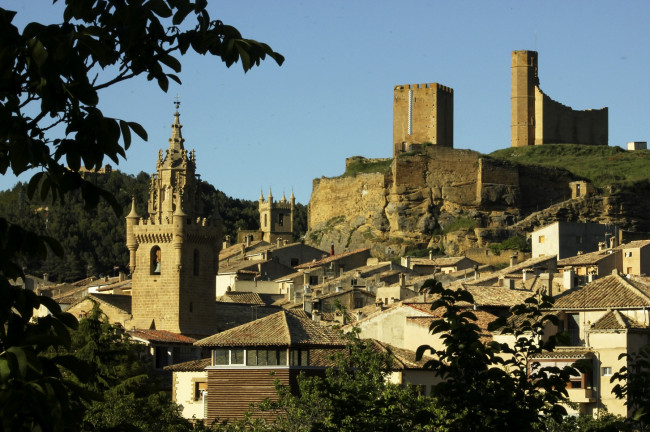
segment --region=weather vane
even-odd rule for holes
[[[177,94],[174,99],[175,99],[174,102],[177,112],[178,111],[180,104],[180,98],[178,94]]]

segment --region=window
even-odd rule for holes
[[[267,227],[267,214],[264,214],[264,227]]]
[[[247,350],[246,357],[246,364],[249,366],[267,366],[286,365],[286,350]]]
[[[318,285],[318,276],[309,276],[309,284],[312,285]]]
[[[545,241],[545,237],[544,235],[540,235],[538,238],[538,243],[544,243]]]
[[[624,255],[626,258],[632,257],[632,252],[630,251],[627,252],[625,252]]]
[[[222,348],[213,350],[213,364],[216,365],[228,365],[229,363],[229,350],[227,349],[220,349]]]
[[[208,389],[207,382],[194,382],[194,400],[197,401],[201,400],[202,396],[205,391],[206,393]]]
[[[193,273],[194,277],[199,275],[200,261],[200,257],[199,250],[195,249],[193,253]]]
[[[150,275],[157,275],[161,274],[161,250],[159,246],[155,246],[151,249],[150,256]]]
[[[358,309],[364,307],[364,302],[363,298],[355,298],[354,301],[355,309]]]
[[[242,365],[244,364],[245,350],[243,349],[231,349],[230,352],[230,364],[233,365]]]
[[[283,226],[284,220],[284,215],[285,214],[281,213],[278,216],[278,224],[279,226]]]
[[[305,349],[292,349],[290,352],[290,366],[309,366],[309,351]]]
[[[601,370],[601,375],[604,376],[611,376],[612,374],[612,367],[602,367]]]

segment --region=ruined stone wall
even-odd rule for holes
[[[427,157],[423,155],[413,155],[415,156],[402,157],[398,157],[394,159],[392,167],[393,177],[393,188],[401,186],[409,188],[417,188],[426,186],[427,166]]]
[[[569,143],[593,145],[608,145],[608,108],[593,110],[574,110],[567,106],[553,100],[536,87],[535,92],[535,145],[558,143]]]
[[[520,192],[519,171],[517,167],[504,162],[483,158],[478,160],[478,171],[477,176],[478,184],[476,201],[482,205],[515,207],[519,205],[520,201]]]
[[[426,184],[431,190],[433,199],[449,201],[461,205],[476,205],[477,170],[480,154],[473,151],[435,147],[427,148],[429,158]]]
[[[322,178],[313,180],[312,193],[308,208],[308,225],[310,229],[320,224],[341,216],[358,215],[367,219],[367,223],[372,223],[378,218],[383,218],[383,209],[386,204],[386,175],[379,173],[367,173],[354,176],[339,178]]]
[[[539,86],[538,67],[538,56],[536,51],[513,51],[511,67],[511,147],[560,143],[584,144],[593,145],[608,145],[608,108],[581,111],[576,110],[555,101],[541,91]]]

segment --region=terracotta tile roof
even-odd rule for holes
[[[333,292],[317,296],[316,299],[326,299],[344,295],[348,294],[352,292],[357,292],[365,295],[369,297],[375,298],[376,296],[375,294],[370,292],[365,289],[357,287],[353,287],[344,289],[339,292]]]
[[[240,346],[275,346],[284,347],[307,346],[343,346],[345,342],[337,331],[319,325],[308,319],[287,311],[282,311],[197,341],[195,346],[217,347]]]
[[[636,280],[628,280],[618,275],[609,275],[587,284],[581,288],[564,293],[557,297],[554,306],[555,309],[591,309],[614,308],[639,307],[650,307],[650,285]]]
[[[132,298],[130,295],[106,294],[96,293],[94,294],[90,294],[89,297],[95,299],[101,304],[106,304],[114,307],[124,312],[130,314],[131,312]]]
[[[471,281],[466,281],[467,284],[477,285],[497,280],[501,276],[508,276],[515,273],[519,273],[527,269],[543,269],[549,266],[548,265],[557,261],[556,256],[552,255],[553,256],[543,256],[526,260],[512,266],[507,267],[498,271],[489,273],[483,276],[479,276],[479,278]]]
[[[110,291],[116,289],[130,289],[132,285],[132,281],[133,280],[129,279],[121,282],[117,282],[112,284],[107,285],[97,289],[97,291]]]
[[[297,271],[284,276],[278,278],[273,281],[276,282],[292,280],[298,277],[301,277],[305,274],[301,271]]]
[[[488,325],[497,319],[496,315],[487,311],[478,309],[480,310],[470,310],[475,315],[477,319],[474,323],[480,327],[480,340],[484,342],[492,340],[492,333],[488,329]],[[432,322],[437,319],[442,318],[444,310],[440,308],[430,312],[432,316],[425,317],[419,316],[407,317],[406,320],[419,326],[424,326],[429,327]]]
[[[168,366],[166,366],[162,369],[169,371],[176,372],[196,372],[203,371],[206,367],[211,365],[211,358],[206,358],[204,359],[189,361]]]
[[[558,267],[572,266],[589,265],[596,264],[600,261],[607,258],[614,253],[618,253],[621,251],[617,251],[610,249],[604,249],[606,250],[597,251],[583,254],[575,256],[562,259],[558,261]]]
[[[619,249],[620,250],[624,249],[639,248],[649,245],[650,245],[650,239],[646,240],[638,240],[617,246],[615,249]]]
[[[433,259],[425,258],[410,258],[411,265],[443,266],[453,266],[465,259],[469,259],[463,256],[457,257],[443,257],[434,257]]]
[[[150,342],[163,343],[192,344],[197,340],[187,336],[163,330],[143,329],[136,329],[128,332],[132,337],[146,340]]]
[[[650,329],[645,325],[622,314],[618,310],[614,310],[607,313],[591,326],[591,330],[611,330],[634,329]]]
[[[583,349],[574,347],[569,347],[567,348],[557,348],[552,351],[549,351],[538,354],[533,355],[532,358],[537,359],[584,359],[593,357],[593,352],[588,348]]]
[[[459,288],[468,291],[472,296],[474,300],[474,304],[478,306],[505,307],[510,307],[524,303],[525,300],[533,295],[533,292],[527,290],[511,289],[505,287],[468,285],[461,283]],[[430,304],[439,297],[436,295],[431,295],[427,294],[425,303]],[[409,300],[403,302],[406,304],[422,302],[422,295]],[[468,303],[461,302],[459,305],[468,305]]]
[[[369,248],[362,248],[352,251],[346,252],[325,257],[321,259],[302,264],[294,267],[296,269],[304,269],[322,266],[331,262],[336,261],[342,258],[356,254],[368,251],[371,249]]]
[[[392,365],[391,369],[394,371],[408,369],[422,369],[427,361],[431,360],[433,358],[425,355],[420,361],[416,360],[416,352],[409,350],[400,348],[375,339],[367,339],[370,343],[373,349],[381,353],[388,353],[392,360]]]
[[[261,305],[265,304],[258,293],[246,292],[231,291],[226,293],[222,296],[216,299],[221,302],[235,303],[241,303],[255,305]]]

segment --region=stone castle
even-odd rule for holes
[[[131,211],[126,218],[126,244],[130,254],[129,265],[132,276],[132,305],[133,323],[135,328],[165,330],[186,335],[202,336],[213,334],[216,330],[216,323],[214,318],[215,284],[222,233],[221,221],[202,217],[198,186],[199,178],[196,174],[196,158],[194,152],[188,153],[184,146],[177,103],[169,146],[164,154],[160,150],[157,163],[157,172],[151,179],[147,218],[141,217],[136,213],[134,199]]]
[[[322,248],[333,242],[337,249],[372,245],[375,256],[393,257],[403,252],[404,245],[435,246],[446,226],[460,218],[473,219],[478,227],[474,245],[486,245],[488,241],[501,240],[499,232],[503,227],[515,224],[533,211],[572,197],[571,183],[578,179],[567,171],[537,167],[522,167],[495,160],[470,150],[453,149],[453,89],[439,84],[399,85],[394,87],[393,160],[367,160],[357,157],[346,161],[346,167],[353,161],[372,164],[390,163],[390,171],[327,179],[315,179],[308,209],[308,236],[312,244]],[[564,143],[607,145],[607,107],[600,110],[577,111],[553,101],[540,90],[537,72],[537,53],[532,51],[513,51],[512,56],[512,146]]]
[[[545,144],[564,143],[596,145],[608,145],[608,108],[581,111],[574,110],[553,100],[540,89],[538,73],[538,53],[534,51],[514,51],[512,55],[511,76],[511,146],[516,147]]]

